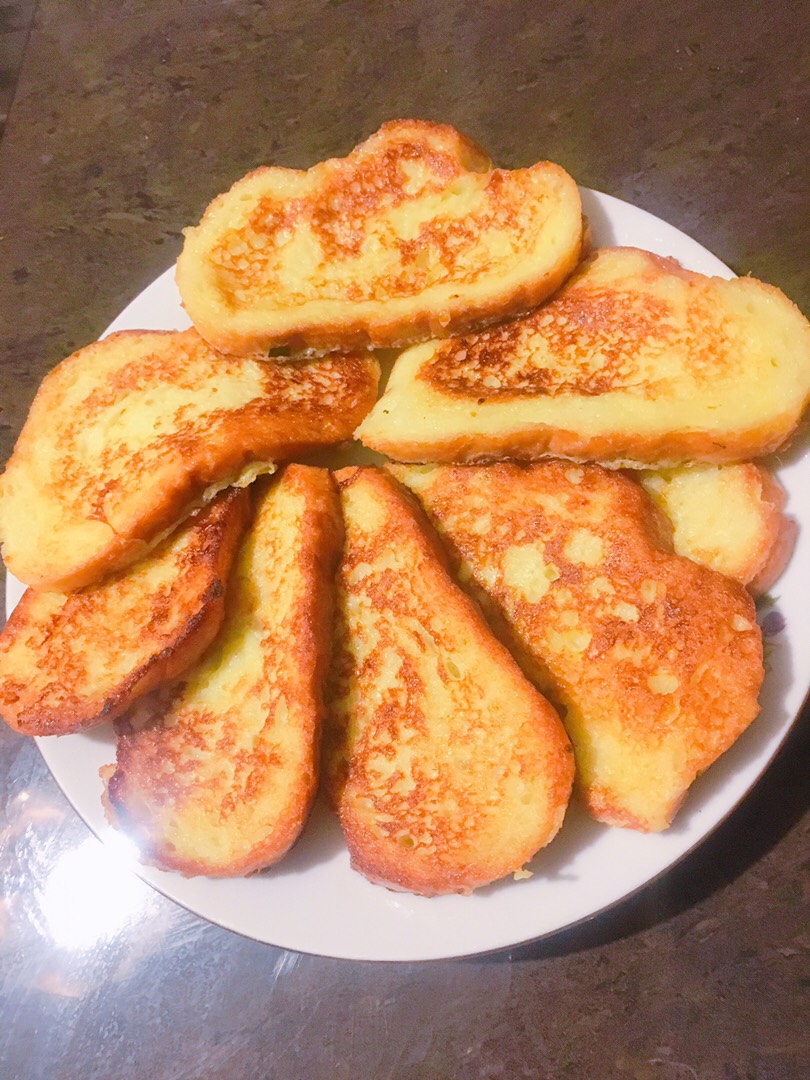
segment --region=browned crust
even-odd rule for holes
[[[65,597],[63,604],[46,629],[37,627],[32,610],[36,592],[28,588],[0,635],[0,710],[5,721],[18,732],[34,736],[62,735],[84,730],[119,717],[135,700],[182,674],[207,649],[219,630],[224,614],[227,577],[250,512],[247,491],[229,490],[192,519],[186,527],[198,534],[180,566],[173,593],[184,596],[185,616],[169,633],[151,631],[151,603],[157,598],[144,595],[141,611],[136,615],[130,610],[121,612],[131,648],[141,646],[140,656],[126,674],[100,698],[86,669],[83,650],[92,649],[103,655],[105,648],[120,647],[120,639],[109,640],[110,599],[120,588],[121,576]],[[43,639],[32,666],[25,671],[16,670],[13,652],[16,643],[35,634]],[[149,559],[172,558],[170,540],[165,542]],[[161,604],[170,610],[174,598],[162,597]],[[193,585],[193,594],[185,595]]]
[[[678,431],[652,436],[628,431],[623,442],[617,433],[601,437],[560,429],[550,425],[536,425],[529,431],[512,431],[501,436],[483,433],[466,434],[451,438],[437,436],[428,446],[423,442],[361,436],[362,444],[396,461],[411,463],[435,463],[481,465],[502,461],[528,463],[546,458],[566,458],[573,461],[597,461],[629,467],[660,467],[662,463],[697,461],[713,464],[732,463],[777,452],[788,444],[798,419],[792,413],[786,413],[767,424],[744,431],[732,430],[725,432]]]
[[[246,841],[244,855],[226,863],[189,858],[166,843],[156,821],[167,802],[205,797],[196,784],[192,757],[186,760],[186,746],[210,756],[227,756],[227,749],[205,744],[205,735],[176,726],[164,727],[162,714],[173,708],[173,698],[182,693],[182,683],[168,696],[154,695],[148,704],[152,715],[146,726],[133,727],[126,716],[116,724],[118,743],[116,767],[100,770],[105,783],[104,806],[109,822],[134,837],[145,863],[188,876],[232,877],[250,874],[277,863],[295,842],[308,818],[317,791],[320,735],[324,712],[323,686],[331,652],[331,621],[334,590],[334,575],[342,538],[342,525],[335,488],[328,471],[307,466],[289,465],[276,483],[285,483],[307,499],[301,522],[301,544],[298,555],[309,585],[304,596],[299,597],[291,638],[283,644],[295,655],[297,672],[304,674],[302,697],[306,704],[305,736],[308,747],[307,761],[295,764],[261,759],[261,747],[257,751],[256,764],[262,774],[257,783],[256,799],[260,797],[260,785],[275,769],[296,768],[295,783],[284,811],[250,842]],[[169,755],[176,763],[175,774],[182,777],[175,782],[156,778],[153,764]],[[219,794],[223,828],[228,829],[228,804],[235,796],[226,791]]]
[[[357,749],[351,761],[341,760],[338,748],[345,733],[334,715],[328,724],[327,789],[336,808],[350,853],[352,867],[374,883],[427,896],[455,893],[467,894],[518,869],[553,838],[560,826],[571,791],[573,768],[571,748],[555,710],[539,693],[533,692],[506,648],[493,636],[475,602],[458,588],[450,573],[448,555],[416,500],[389,476],[373,468],[349,467],[335,474],[341,492],[355,484],[366,485],[385,508],[387,524],[375,542],[383,546],[394,541],[395,537],[416,543],[428,558],[419,570],[427,578],[430,594],[436,597],[436,607],[449,606],[453,619],[464,625],[473,649],[508,673],[514,687],[514,699],[530,716],[542,744],[542,773],[548,783],[546,820],[536,823],[535,836],[524,840],[521,852],[480,850],[478,858],[452,862],[452,846],[433,857],[402,849],[390,836],[386,841],[374,833],[363,813],[357,810],[354,798],[364,792]],[[355,560],[373,562],[374,554],[365,547],[345,553],[341,576]],[[413,796],[416,818],[420,799],[425,798],[418,781]],[[408,827],[414,823],[403,819],[396,826]],[[389,809],[380,803],[377,809],[384,814]],[[480,798],[484,803],[488,796],[481,792]],[[410,676],[418,682],[416,671]],[[392,609],[397,601],[391,596]]]
[[[67,554],[63,566],[41,565],[35,574],[7,544],[3,554],[9,570],[26,583],[43,590],[71,591],[98,581],[101,576],[127,566],[146,554],[155,538],[185,519],[206,486],[234,477],[251,462],[271,460],[281,462],[347,441],[376,400],[379,372],[378,362],[368,355],[338,354],[318,363],[284,364],[266,361],[265,395],[236,410],[219,410],[204,431],[164,438],[165,452],[179,463],[155,500],[130,518],[125,532],[116,531],[100,511],[93,516],[109,524],[109,541],[99,544],[94,556],[73,567]],[[202,340],[194,329],[183,331],[122,331],[72,354],[43,380],[6,471],[25,469],[27,457],[36,458],[36,443],[41,427],[60,406],[59,380],[68,377],[73,366],[91,362],[94,349],[115,350],[120,343],[141,338],[167,345],[163,356],[169,377],[172,364],[180,363],[185,349],[201,346]],[[310,399],[302,404],[287,388],[308,381]],[[211,352],[211,360],[228,366],[252,362]],[[138,483],[138,466],[134,462],[125,480],[131,489]],[[100,491],[110,487],[103,474],[94,479]],[[14,525],[24,530],[24,521]]]
[[[488,153],[475,141],[451,125],[422,119],[398,118],[383,123],[376,133],[369,137],[362,146],[373,145],[372,140],[385,144],[392,136],[396,138],[406,135],[415,139],[426,139],[436,145],[445,145],[452,149],[459,162],[466,170],[474,172],[483,172],[491,169],[492,163]]]

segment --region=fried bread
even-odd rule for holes
[[[421,894],[465,893],[518,870],[553,838],[561,825],[571,790],[573,762],[569,741],[553,708],[526,680],[506,649],[492,636],[479,610],[451,579],[441,547],[421,511],[392,479],[375,469],[354,467],[336,473],[347,534],[338,584],[338,625],[329,694],[330,708],[325,737],[325,781],[340,818],[354,868],[376,883]]]
[[[0,635],[0,714],[9,725],[25,734],[40,736],[69,734],[119,717],[139,697],[180,675],[198,659],[218,633],[224,614],[226,581],[249,515],[249,496],[245,490],[230,489],[190,519],[144,559],[101,584],[70,594],[27,590]]]
[[[40,387],[5,473],[0,478],[0,538],[7,567],[22,581],[41,590],[75,590],[141,558],[195,507],[226,486],[249,484],[259,472],[272,472],[277,462],[346,440],[375,399],[379,372],[377,361],[365,355],[337,354],[318,363],[284,364],[225,356],[212,350],[194,330],[179,332],[133,331],[118,333],[82,349],[58,365]]]
[[[258,500],[254,521],[239,556],[227,597],[225,621],[221,633],[199,664],[174,686],[142,700],[118,723],[117,765],[106,774],[105,808],[111,821],[128,832],[140,847],[145,862],[188,875],[238,876],[269,866],[283,856],[298,836],[308,816],[316,791],[323,688],[330,653],[333,585],[342,532],[337,496],[330,476],[325,470],[290,465]]]
[[[524,318],[480,333],[416,346],[398,357],[385,393],[356,433],[367,446],[397,460],[413,462],[481,462],[498,458],[527,461],[551,455],[614,465],[663,467],[693,460],[719,464],[765,455],[787,443],[810,397],[810,324],[778,289],[746,277],[727,281],[684,270],[678,263],[634,248],[596,250],[553,298]]]
[[[672,523],[674,550],[744,584],[756,596],[768,591],[784,570],[792,553],[797,533],[796,523],[784,513],[786,496],[783,488],[767,469],[754,463],[717,466],[695,464],[658,472],[642,471],[637,475],[643,487]]]
[[[177,265],[177,282],[186,310],[204,337],[217,347],[231,353],[259,355],[278,348],[297,353],[345,348],[395,346],[446,334],[529,309],[553,292],[574,269],[580,254],[583,226],[579,192],[573,179],[559,166],[546,162],[518,170],[493,169],[485,153],[450,126],[412,120],[389,122],[344,158],[327,160],[305,171],[265,166],[250,173],[209,206],[199,226],[185,230],[185,243]]]
[[[599,821],[649,832],[667,828],[693,780],[729,747],[758,714],[757,696],[763,677],[762,641],[751,597],[741,585],[668,550],[668,526],[638,483],[598,466],[552,461],[525,467],[507,463],[484,466],[393,467],[391,471],[417,494],[457,561],[460,575],[486,598],[496,626],[507,636],[533,679],[558,703],[577,758],[577,785],[588,809]]]

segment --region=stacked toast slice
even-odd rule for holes
[[[5,564],[21,580],[40,589],[71,591],[140,559],[195,508],[227,486],[249,484],[260,472],[273,472],[278,462],[345,441],[375,399],[379,370],[374,358],[339,353],[314,365],[266,363],[218,354],[193,329],[182,332],[122,332],[86,347],[60,363],[39,388],[28,417],[0,483],[0,536]]]
[[[216,637],[222,623],[228,575],[249,515],[249,497],[245,490],[228,489],[137,564],[103,582],[71,594],[27,590],[0,635],[0,715],[18,731],[32,735],[69,734],[117,718],[141,695],[179,676],[195,662]]]
[[[638,475],[642,486],[671,523],[673,550],[744,584],[755,597],[766,593],[782,574],[792,554],[797,535],[797,523],[785,514],[786,494],[778,481],[764,466],[750,462],[717,466],[694,464],[666,470],[643,471]]]
[[[278,481],[259,494],[253,523],[240,553],[227,596],[224,625],[213,647],[182,679],[144,699],[118,724],[117,765],[106,776],[106,804],[109,817],[135,837],[146,861],[190,875],[228,876],[249,873],[275,863],[291,847],[307,820],[317,787],[320,728],[323,717],[323,685],[330,653],[333,581],[342,530],[335,486],[326,470],[290,465]]]
[[[422,515],[391,478],[371,468],[352,468],[336,474],[347,535],[339,577],[338,626],[330,694],[332,700],[325,755],[327,787],[339,815],[354,867],[373,881],[425,895],[465,892],[519,870],[559,831],[570,795],[574,767],[570,745],[555,710],[526,680],[508,651],[494,639],[478,609],[450,577],[441,548]]]
[[[418,121],[389,122],[345,158],[323,162],[306,171],[264,167],[251,173],[210,204],[200,225],[187,231],[176,277],[185,307],[203,336],[221,350],[258,356],[279,349],[296,353],[344,348],[394,346],[450,333],[527,310],[552,293],[578,263],[584,230],[578,186],[562,168],[546,161],[520,170],[493,169],[484,153],[451,127]]]
[[[792,436],[810,397],[810,324],[780,290],[745,277],[728,281],[687,271],[677,263],[636,249],[600,249],[584,262],[554,297],[523,318],[474,334],[415,346],[398,357],[385,393],[358,429],[357,437],[369,447],[401,462],[474,462],[504,458],[527,461],[551,455],[618,466],[658,468],[694,460],[712,463],[737,462],[776,451]]]
[[[734,742],[758,713],[758,695],[763,677],[762,643],[752,599],[741,585],[670,551],[664,524],[644,492],[631,480],[596,465],[577,466],[555,460],[523,468],[507,462],[487,467],[394,467],[393,472],[417,494],[454,555],[464,576],[477,587],[534,678],[559,704],[577,756],[577,783],[587,806],[598,820],[648,831],[667,828],[693,780]]]

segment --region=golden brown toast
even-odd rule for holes
[[[82,349],[58,365],[41,385],[5,473],[0,478],[0,536],[7,568],[25,583],[44,590],[73,590],[141,558],[192,510],[226,486],[248,484],[259,473],[273,471],[276,462],[345,440],[375,400],[379,369],[375,360],[363,355],[334,355],[315,364],[264,363],[217,354],[191,329],[184,332],[123,331]]]
[[[306,821],[316,791],[323,682],[329,662],[334,576],[342,532],[335,486],[326,470],[291,465],[259,498],[255,519],[239,557],[227,597],[226,618],[219,637],[200,663],[173,687],[144,699],[116,724],[118,735],[117,766],[106,773],[105,808],[111,821],[128,832],[141,848],[144,861],[185,875],[234,876],[247,874],[277,862],[293,844]]]
[[[810,397],[810,324],[779,290],[749,278],[729,280],[707,277],[685,270],[677,263],[640,250],[615,248],[596,251],[553,298],[523,319],[473,335],[413,347],[398,357],[385,393],[356,433],[367,446],[397,460],[416,462],[480,462],[497,458],[532,460],[548,455],[620,465],[662,467],[692,460],[723,463],[761,456],[787,443]]]
[[[797,524],[783,513],[786,501],[784,489],[767,469],[754,463],[717,466],[696,464],[657,472],[643,471],[638,475],[642,486],[673,524],[673,550],[742,583],[756,596],[768,591],[784,570],[792,553],[797,533]]]
[[[232,488],[191,518],[143,560],[101,584],[72,594],[46,593],[28,589],[0,635],[0,716],[19,732],[37,736],[73,733],[116,718],[142,695],[178,677],[201,656],[217,634],[224,615],[226,581],[250,512],[248,492]]]
[[[186,310],[204,337],[217,347],[231,353],[256,355],[280,348],[294,352],[400,345],[463,330],[484,321],[526,311],[552,293],[574,268],[580,255],[583,227],[578,186],[561,167],[547,162],[514,171],[493,169],[485,153],[450,126],[404,119],[388,123],[344,158],[325,161],[304,172],[275,167],[253,170],[209,206],[199,226],[186,230],[184,247],[177,265],[177,282]]]
[[[600,821],[650,832],[667,828],[693,780],[726,750],[758,714],[757,697],[763,676],[762,643],[752,599],[741,585],[667,550],[667,524],[638,484],[599,466],[552,461],[527,467],[505,463],[481,467],[392,467],[393,473],[417,493],[458,562],[462,579],[470,581],[488,597],[498,627],[507,633],[532,676],[558,702],[576,754],[578,787],[590,812]]]
[[[349,468],[336,473],[347,535],[338,586],[338,628],[330,690],[331,705],[325,744],[325,781],[339,814],[354,868],[376,883],[421,894],[465,893],[518,870],[557,833],[569,799],[573,770],[571,747],[554,709],[529,684],[505,648],[492,637],[478,609],[450,579],[444,555],[423,514],[391,478],[372,468]]]

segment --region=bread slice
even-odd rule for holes
[[[250,512],[248,492],[232,488],[198,513],[140,562],[102,583],[72,594],[48,593],[28,589],[0,635],[0,714],[16,731],[35,736],[68,734],[117,718],[140,696],[179,676],[200,657],[216,636],[224,615],[227,578]]]
[[[498,621],[541,686],[559,705],[575,750],[578,786],[590,812],[600,821],[646,831],[667,828],[693,780],[727,750],[758,714],[757,697],[763,676],[762,642],[752,599],[741,585],[666,549],[668,527],[642,489],[634,481],[596,465],[576,466],[560,460],[523,468],[507,463],[478,467],[395,468],[391,471],[415,491],[459,562],[461,575],[485,593]]]
[[[786,502],[785,490],[765,467],[752,463],[717,466],[696,464],[658,472],[643,471],[638,475],[642,486],[673,524],[673,550],[742,583],[756,596],[768,591],[783,572],[791,556],[797,535],[797,524],[783,512]]]
[[[276,862],[293,844],[307,819],[316,790],[323,683],[330,653],[333,581],[342,533],[336,491],[326,470],[291,465],[260,499],[254,523],[236,563],[222,633],[201,662],[170,690],[147,697],[115,725],[118,733],[117,766],[108,772],[105,805],[110,821],[127,831],[138,844],[146,862],[187,875],[234,876],[247,874]]]
[[[316,364],[263,363],[217,354],[192,330],[182,332],[122,332],[82,349],[58,365],[42,384],[0,484],[0,533],[6,565],[20,580],[41,590],[73,590],[141,558],[191,511],[226,486],[248,484],[259,472],[272,472],[277,462],[346,440],[375,399],[379,370],[376,360],[358,355],[335,355]]]
[[[416,462],[479,462],[496,458],[531,460],[550,455],[620,465],[661,467],[694,460],[720,464],[763,455],[787,443],[810,397],[810,327],[798,309],[777,289],[748,278],[728,280],[691,273],[675,262],[640,250],[615,248],[598,250],[549,302],[521,320],[475,335],[422,345],[404,352],[397,360],[385,393],[356,434],[369,447],[398,460]]]
[[[574,770],[570,746],[556,712],[523,676],[506,649],[492,637],[479,611],[450,579],[442,551],[421,512],[391,478],[372,468],[348,468],[337,474],[347,539],[339,576],[338,631],[331,684],[331,706],[326,738],[325,778],[344,831],[353,867],[373,882],[421,894],[465,893],[518,870],[558,833],[569,798]]]
[[[577,185],[561,167],[547,162],[514,171],[493,169],[485,153],[450,126],[411,120],[389,122],[344,158],[325,161],[304,172],[276,167],[253,170],[209,206],[199,226],[185,230],[185,244],[177,265],[177,282],[186,310],[204,337],[217,347],[231,353],[259,355],[278,348],[295,352],[403,344],[468,328],[477,323],[527,310],[553,292],[576,266],[584,229]]]

